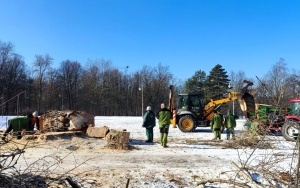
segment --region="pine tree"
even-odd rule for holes
[[[228,78],[227,72],[221,65],[217,64],[210,72],[210,73],[207,78],[206,83],[207,88],[206,97],[210,99],[218,99],[223,98],[226,93],[227,93],[229,81],[230,81]]]
[[[184,88],[185,92],[190,93],[199,93],[204,94],[205,88],[205,84],[206,78],[207,80],[206,73],[204,71],[198,70],[200,71],[196,71],[194,75],[186,81],[185,86]]]

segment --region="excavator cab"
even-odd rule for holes
[[[178,109],[183,109],[190,110],[196,112],[200,109],[201,102],[200,98],[201,99],[199,94],[181,94],[180,93],[179,98],[177,105]]]
[[[190,132],[194,130],[197,126],[197,124],[199,124],[198,120],[202,121],[203,119],[203,111],[202,96],[199,94],[196,93],[192,94],[179,94],[179,96],[177,102],[177,114],[180,115],[184,114],[184,117],[179,119],[178,125],[179,123],[179,128],[184,132]]]

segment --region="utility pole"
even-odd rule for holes
[[[142,106],[141,104],[142,107],[142,111],[141,109],[142,113],[142,117],[143,115],[144,108],[143,105],[143,86],[142,84],[140,88],[139,86],[139,90],[141,91],[142,98],[141,96],[142,100]]]

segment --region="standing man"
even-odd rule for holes
[[[227,115],[225,119],[225,124],[226,128],[227,138],[226,138],[227,140],[230,139],[230,134],[232,135],[232,139],[235,140],[234,128],[236,127],[236,121],[234,116],[230,110],[228,110]]]
[[[223,119],[220,115],[218,111],[214,110],[214,116],[212,120],[211,128],[213,132],[214,136],[213,140],[220,139],[221,141],[221,128],[223,124]]]
[[[34,130],[35,125],[38,131],[39,129],[39,123],[38,112],[36,111],[32,113],[32,116],[29,127],[29,131],[34,131]]]
[[[146,109],[146,111],[143,117],[143,123],[142,127],[146,128],[146,132],[147,140],[145,142],[153,143],[151,142],[153,142],[153,128],[154,128],[156,124],[155,113],[152,111],[150,106],[149,105]]]
[[[167,140],[170,123],[170,119],[171,121],[172,114],[170,110],[166,108],[164,103],[161,104],[161,108],[157,113],[157,118],[159,122],[159,126],[161,135],[160,141],[162,146],[165,147],[167,147]]]

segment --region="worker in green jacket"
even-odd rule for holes
[[[147,140],[144,142],[147,142],[152,143],[153,141],[153,129],[156,125],[155,113],[152,111],[150,106],[149,105],[146,109],[146,113],[145,111],[143,118],[143,123],[142,127],[146,128],[146,132]]]
[[[225,119],[225,124],[227,136],[227,140],[230,139],[230,135],[232,135],[232,139],[235,140],[235,136],[234,129],[236,126],[236,121],[234,116],[230,110],[227,113],[227,115]]]
[[[223,125],[223,119],[221,115],[220,115],[218,111],[216,111],[215,109],[214,114],[211,124],[211,128],[213,132],[214,138],[213,138],[214,140],[219,139],[221,139],[221,129]]]
[[[156,115],[159,122],[159,127],[161,136],[160,141],[162,146],[164,147],[168,147],[167,144],[168,133],[170,124],[170,119],[171,121],[172,114],[170,110],[166,108],[164,103],[161,104],[161,108],[157,113],[157,115]]]

